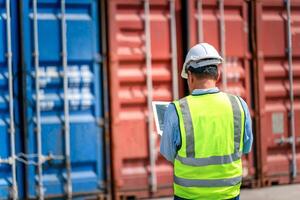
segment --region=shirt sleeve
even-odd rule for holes
[[[239,98],[241,101],[242,106],[245,113],[245,128],[243,142],[243,154],[247,154],[251,151],[253,140],[252,126],[252,122],[249,110],[247,105],[245,101],[241,98]]]
[[[180,138],[179,126],[177,113],[174,104],[171,103],[168,107],[165,113],[164,118],[164,124],[163,133],[161,138],[160,149],[160,153],[169,161],[173,163],[177,153],[178,148],[179,148],[181,143]]]

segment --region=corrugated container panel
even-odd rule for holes
[[[291,144],[287,142],[291,135],[290,126],[290,104],[289,91],[290,93],[287,42],[288,31],[287,30],[287,17],[286,4],[282,1],[269,1],[265,0],[256,3],[256,29],[258,62],[257,63],[257,88],[259,116],[258,121],[260,137],[260,154],[259,175],[263,185],[290,183],[300,181],[299,171],[300,167],[300,72],[300,1],[291,1],[292,8],[291,11],[291,32],[292,40],[294,88],[295,128],[296,136],[296,148],[297,150],[296,157],[298,168],[298,175],[294,180],[290,177],[292,158]]]
[[[41,190],[46,197],[65,196],[69,193],[73,196],[99,194],[105,191],[105,175],[103,147],[103,131],[101,124],[103,114],[102,109],[102,97],[101,72],[99,42],[98,0],[66,0],[64,5],[60,4],[64,1],[57,1],[41,0],[37,1],[37,38],[34,33],[35,27],[34,2],[30,0],[23,0],[21,6],[22,45],[24,78],[23,84],[26,88],[24,101],[26,105],[26,131],[25,148],[27,156],[33,157],[32,161],[38,162],[37,157],[39,144],[38,139],[37,125],[38,120],[36,87],[35,56],[38,56],[39,78],[39,88],[38,92],[40,96],[39,106],[40,110],[41,138],[41,143],[42,154],[46,160],[42,164],[42,182],[38,173],[38,165],[26,165],[26,189],[28,198],[35,198],[41,195]],[[64,95],[64,76],[67,76],[68,100]],[[65,16],[66,21],[66,33],[61,23]],[[63,72],[64,60],[66,58],[67,74]],[[68,143],[70,154],[70,168],[68,168]],[[67,103],[68,111],[64,112],[64,103]],[[69,123],[69,143],[67,131],[68,126],[63,125]],[[43,182],[43,187],[40,191],[39,183]],[[62,10],[65,4],[65,15]],[[63,51],[66,44],[66,52]],[[39,46],[36,50],[35,45]]]
[[[226,71],[227,89],[224,87],[222,79],[218,82],[218,86],[222,90],[242,97],[247,102],[250,112],[253,117],[253,110],[251,106],[251,91],[250,82],[251,74],[250,63],[251,55],[249,45],[248,5],[246,1],[242,0],[224,0],[224,18],[222,19],[220,1],[214,0],[194,0],[192,1],[188,1],[188,9],[187,13],[188,17],[188,44],[189,48],[202,41],[212,44],[221,53],[222,47],[221,36],[223,33],[224,39],[224,57],[226,61]],[[253,152],[243,157],[243,172],[244,184],[253,183],[255,172]],[[221,25],[223,19],[224,21],[224,32],[221,31]],[[222,73],[226,73],[223,71],[221,66]]]
[[[113,0],[108,2],[109,35],[110,89],[111,116],[112,142],[112,154],[115,194],[118,199],[121,195],[143,197],[167,195],[172,194],[172,166],[159,155],[159,139],[156,133],[156,163],[155,172],[157,179],[157,192],[151,194],[149,180],[150,175],[149,156],[149,147],[147,123],[148,114],[147,105],[147,97],[148,93],[146,83],[146,75],[145,44],[146,42],[144,22],[144,1],[134,0],[129,1]],[[166,0],[160,1],[154,1],[150,0],[150,7],[151,50],[152,58],[153,100],[172,101],[172,85],[171,50],[170,12],[169,5],[170,1]],[[179,1],[176,1],[176,13],[178,13],[179,5]]]
[[[19,79],[18,81],[19,71],[18,65],[19,60],[17,31],[18,32],[17,22],[18,18],[17,11],[17,1],[13,0],[8,2],[4,0],[0,0],[0,42],[1,40],[0,49],[0,137],[0,199],[8,199],[13,197],[12,195],[18,193],[19,198],[23,198],[23,174],[21,174],[22,169],[20,163],[16,161],[16,167],[6,162],[14,157],[12,149],[14,149],[17,155],[20,151],[21,146],[20,133],[20,108],[18,100],[20,97]],[[17,189],[16,193],[13,192],[13,168],[16,168],[16,173]],[[9,90],[9,81],[11,77],[12,91]],[[14,134],[16,138],[12,139],[11,134],[13,129],[15,130]],[[8,14],[7,6],[10,10],[10,24],[8,18]],[[11,60],[10,62],[8,50],[11,49]],[[11,63],[11,75],[9,72],[9,63]],[[11,117],[10,113],[10,109],[14,109]],[[10,94],[13,94],[13,99],[10,99]],[[10,36],[11,40],[9,43],[8,36]],[[11,101],[13,107],[10,108]],[[11,146],[14,141],[15,145]],[[12,119],[13,124],[10,123]]]

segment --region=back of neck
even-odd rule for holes
[[[197,80],[197,83],[196,81],[193,88],[192,86],[192,90],[199,89],[208,89],[216,87],[216,81],[212,79],[203,79],[201,80]]]

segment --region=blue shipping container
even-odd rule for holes
[[[18,67],[19,56],[18,51],[18,31],[17,22],[18,18],[17,13],[17,1],[15,0],[8,1],[4,0],[0,0],[0,80],[0,199],[18,198],[22,199],[23,195],[23,177],[21,163],[16,161],[16,157],[20,155],[21,148],[20,131],[20,108],[18,100],[20,97],[20,93],[18,87],[19,82],[18,81],[19,74]]]
[[[21,15],[22,38],[23,80],[25,95],[24,101],[26,110],[25,137],[25,150],[27,157],[32,159],[32,163],[26,166],[26,192],[28,198],[68,196],[72,197],[89,194],[99,194],[105,190],[105,178],[102,118],[103,114],[102,97],[99,30],[100,24],[98,17],[98,0],[37,0],[22,0],[20,5]]]

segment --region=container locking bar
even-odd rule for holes
[[[286,143],[290,144],[294,143],[294,138],[292,137],[283,137],[282,135],[282,137],[274,139],[274,142],[277,144],[288,144]],[[296,140],[296,142],[300,142],[300,137],[297,137]]]
[[[155,152],[156,154],[155,145],[155,139],[153,133],[153,123],[152,102],[152,89],[153,87],[152,82],[152,78],[151,49],[151,39],[150,18],[150,7],[149,0],[144,0],[144,9],[145,15],[144,13],[145,36],[145,40],[146,52],[145,56],[146,60],[147,91],[147,95],[148,117],[148,133],[149,141],[150,163],[150,180],[151,192],[154,192],[153,193],[157,191],[157,184],[155,168],[155,163],[156,159]]]
[[[294,101],[293,80],[293,73],[292,52],[292,45],[291,24],[291,1],[289,0],[284,0],[286,4],[287,20],[286,26],[287,36],[287,45],[288,43],[287,50],[288,61],[289,71],[289,82],[290,90],[289,88],[290,104],[290,111],[289,115],[291,140],[292,156],[292,167],[291,165],[292,173],[291,171],[292,178],[296,178],[297,174],[297,170],[296,151],[295,130],[295,122]]]
[[[173,99],[177,99],[179,98],[178,85],[178,80],[177,55],[177,44],[176,25],[176,21],[175,4],[175,0],[170,0],[170,21],[171,39],[171,45],[172,53],[171,51],[172,57],[172,85],[173,95]]]
[[[197,0],[197,13],[198,17],[197,18],[198,34],[198,41],[199,43],[203,42],[203,11],[202,0]]]
[[[14,105],[13,86],[13,82],[12,55],[13,57],[12,53],[11,32],[11,13],[10,11],[11,7],[10,3],[11,4],[10,0],[6,0],[6,22],[7,52],[8,75],[9,87],[9,111],[10,121],[9,119],[10,125],[10,131],[9,129],[10,135],[10,148],[11,156],[8,163],[11,165],[12,177],[12,199],[16,200],[17,198],[18,200],[18,192],[16,174],[15,150],[15,135],[14,114]]]
[[[227,74],[226,57],[226,40],[225,33],[226,35],[225,29],[225,25],[224,8],[224,0],[218,0],[219,4],[219,33],[220,41],[221,55],[223,59],[222,68],[222,80],[223,90],[226,91],[227,91]]]
[[[40,75],[39,74],[39,49],[38,28],[37,7],[37,0],[33,0],[33,21],[34,41],[34,50],[33,57],[34,55],[35,76],[35,82],[36,102],[36,126],[37,144],[38,164],[37,163],[38,179],[38,196],[40,200],[44,200],[44,195],[43,176],[42,166],[43,162],[42,148],[41,127],[41,119],[40,121],[41,116],[40,101],[40,93],[39,88],[40,90],[39,79]]]
[[[71,170],[70,149],[70,132],[69,111],[69,103],[68,84],[68,80],[67,51],[67,41],[66,34],[67,32],[66,27],[65,0],[61,0],[61,24],[62,50],[62,54],[63,76],[63,80],[64,102],[64,122],[65,144],[65,153],[66,175],[66,187],[67,197],[68,199],[72,199],[72,189]]]
[[[23,164],[30,165],[39,166],[39,164],[43,164],[48,161],[53,160],[63,160],[65,159],[64,156],[60,155],[55,155],[51,153],[50,152],[47,156],[43,155],[39,156],[38,154],[28,154],[20,153],[16,155],[15,159],[20,162],[25,163]],[[41,160],[37,162],[36,162],[30,159],[34,159],[38,158]],[[1,160],[0,158],[0,162],[1,164]]]

